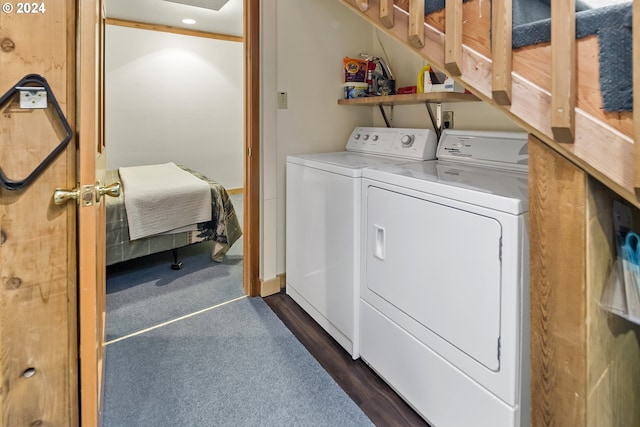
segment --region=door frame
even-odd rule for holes
[[[261,13],[259,0],[243,0],[243,30],[244,116],[244,165],[244,211],[243,236],[244,240],[243,251],[243,292],[249,296],[257,296],[261,294],[260,263],[261,244],[260,239],[260,214],[261,152],[260,141],[261,137],[260,84],[260,25]],[[121,21],[118,25],[130,21]],[[137,25],[127,25],[135,28]]]
[[[104,362],[106,278],[105,253],[105,203],[94,198],[90,205],[77,204],[77,251],[78,273],[79,381],[80,408],[79,419],[81,426],[101,426],[103,401],[104,373]],[[104,13],[103,0],[77,0],[76,4],[77,12],[76,68],[77,88],[74,94],[78,112],[78,139],[79,149],[74,153],[77,167],[77,186],[104,184],[105,154],[103,150],[103,117],[104,33]]]
[[[244,182],[243,265],[243,291],[249,296],[258,296],[261,292],[260,267],[260,169],[260,144],[261,133],[260,126],[260,5],[259,0],[243,0],[243,39],[244,109],[244,144],[243,151]],[[133,25],[128,21],[122,21],[115,19],[113,23],[123,26],[122,22],[128,22],[125,26],[138,27],[138,25]],[[182,33],[173,28],[174,32]]]
[[[244,87],[244,124],[245,130],[244,195],[244,212],[243,281],[244,292],[249,296],[256,296],[260,295],[260,160],[260,58],[260,0],[244,0]]]

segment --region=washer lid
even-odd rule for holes
[[[407,162],[407,160],[390,157],[342,151],[343,152],[334,152],[293,156],[287,156],[287,163],[291,163],[323,170],[330,172],[352,177],[360,177],[363,168],[374,167],[402,162]]]
[[[384,182],[409,189],[420,191],[517,215],[528,211],[528,173],[522,172],[468,165],[463,163],[440,161],[425,161],[383,166],[364,170],[361,177]]]

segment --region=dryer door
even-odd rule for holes
[[[501,296],[501,224],[493,218],[380,188],[369,186],[366,191],[365,240],[365,287],[363,297],[371,291],[400,311],[402,316],[408,316],[427,328],[440,339],[445,340],[492,371],[499,371],[499,351]],[[383,312],[384,307],[376,307]]]

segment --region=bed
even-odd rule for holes
[[[633,3],[608,6],[594,10],[586,10],[583,5],[595,0],[576,0],[575,66],[554,67],[552,59],[572,56],[564,43],[553,46],[549,41],[551,22],[547,15],[551,9],[549,5],[568,7],[569,2],[551,2],[547,0],[513,0],[513,10],[507,9],[511,2],[492,2],[488,0],[427,0],[423,3],[417,0],[339,0],[371,23],[420,55],[435,68],[444,71],[450,69],[450,57],[454,51],[459,74],[453,77],[482,100],[500,107],[525,129],[582,167],[593,176],[633,204],[637,204],[635,193],[640,184],[640,148],[634,161],[634,142],[635,132],[632,94],[633,66],[630,38],[634,37],[631,26]],[[534,3],[539,3],[540,16],[522,17],[523,11],[529,12]],[[594,24],[614,32],[594,31]],[[566,108],[556,108],[558,100],[565,102]],[[496,89],[497,75],[504,86]],[[563,122],[560,128],[556,121],[559,116]],[[498,47],[496,41],[509,40]],[[501,100],[498,95],[508,91]],[[449,26],[457,31],[445,31]]]
[[[122,185],[122,190],[119,197],[106,197],[107,224],[106,235],[106,260],[107,266],[148,255],[166,251],[173,251],[173,261],[172,268],[179,269],[181,265],[177,258],[177,249],[183,247],[205,241],[213,241],[211,257],[213,261],[222,262],[227,252],[231,247],[242,235],[241,226],[228,193],[222,185],[207,177],[182,165],[177,166],[205,183],[210,187],[211,201],[211,219],[182,228],[183,231],[175,231],[134,239],[130,238],[129,222],[125,205],[126,191],[126,185]],[[122,182],[119,170],[106,170],[106,182]]]

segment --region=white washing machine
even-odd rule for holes
[[[360,353],[362,358],[434,427],[484,426],[491,427],[521,427],[530,425],[529,356],[529,287],[527,137],[525,133],[476,132],[445,130],[441,136],[435,161],[384,166],[363,170],[363,226],[360,323]]]
[[[286,157],[286,293],[295,301],[344,348],[357,360],[359,356],[358,341],[359,267],[360,261],[361,175],[364,168],[402,162],[435,159],[437,139],[432,131],[425,129],[412,129],[357,127],[347,140],[346,151]]]

